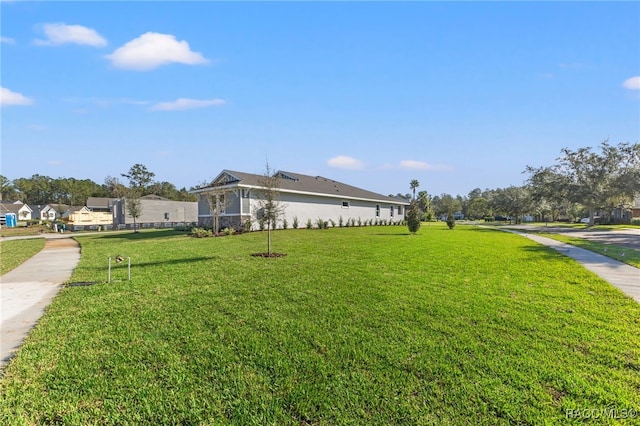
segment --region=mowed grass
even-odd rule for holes
[[[560,234],[540,233],[540,235],[573,245],[582,248],[607,256],[640,269],[640,250],[638,250],[615,244],[609,244],[590,240],[583,238],[578,238]]]
[[[273,232],[273,250],[289,254],[277,259],[254,258],[249,254],[266,250],[266,232],[219,238],[195,239],[165,231],[81,237],[82,259],[71,280],[100,284],[64,288],[5,371],[0,386],[0,424],[364,424],[561,424],[584,419],[566,419],[566,410],[638,409],[640,401],[640,305],[566,257],[520,236],[482,228],[458,227],[452,231],[434,223],[413,236],[403,227],[373,227]],[[105,284],[108,256],[131,256],[132,281],[126,281],[126,266],[113,267],[111,284]]]
[[[39,252],[44,247],[45,239],[43,238],[35,238],[31,239],[11,240],[0,242],[0,276],[10,271]]]

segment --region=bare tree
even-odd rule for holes
[[[210,212],[212,216],[212,226],[214,235],[217,235],[220,227],[220,216],[228,205],[229,199],[227,196],[228,190],[218,187],[212,186],[202,193],[203,197],[206,201]]]

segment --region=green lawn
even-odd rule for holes
[[[273,234],[273,250],[289,254],[276,260],[249,256],[266,249],[266,232],[197,240],[168,230],[79,237],[83,257],[72,278],[73,282],[100,282],[92,286],[69,286],[55,299],[21,350],[7,367],[0,385],[0,424],[384,424],[567,424],[566,410],[640,409],[640,305],[563,255],[523,237],[489,229],[457,227],[452,232],[440,224],[431,224],[412,237],[403,226],[278,231]],[[108,256],[131,256],[132,280],[126,281],[126,268],[120,264],[112,272],[113,283],[106,285]]]
[[[34,239],[11,240],[0,242],[0,276],[10,271],[40,251],[44,247],[45,239],[43,238],[32,238]]]
[[[590,240],[583,238],[577,238],[566,235],[546,233],[540,233],[540,235],[570,244],[582,248],[607,256],[640,269],[640,250],[636,250],[631,248],[613,244],[608,244]]]

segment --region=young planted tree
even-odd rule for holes
[[[271,250],[271,230],[275,229],[278,219],[284,213],[284,207],[279,199],[280,193],[280,178],[277,172],[272,171],[268,163],[266,163],[265,172],[260,181],[261,189],[259,190],[260,198],[258,202],[257,219],[265,222],[267,230],[267,256],[271,257],[275,255]]]
[[[206,201],[210,212],[212,216],[212,223],[213,235],[216,236],[220,228],[220,217],[227,206],[228,198],[226,195],[227,190],[220,188],[212,187],[202,194],[202,195]]]
[[[141,216],[143,212],[142,203],[139,197],[139,192],[133,189],[129,190],[126,198],[125,199],[126,210],[128,215],[133,218],[134,224],[134,233],[138,233],[137,221]]]
[[[416,234],[419,229],[421,225],[421,218],[422,214],[417,202],[414,199],[411,203],[409,208],[407,212],[407,223],[408,229],[412,234]]]

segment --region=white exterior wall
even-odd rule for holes
[[[315,195],[296,194],[280,192],[280,203],[284,211],[278,222],[278,228],[282,228],[282,221],[285,217],[290,229],[296,216],[300,227],[304,228],[310,218],[315,228],[318,218],[326,221],[333,220],[337,225],[341,216],[345,225],[348,219],[353,219],[357,222],[359,218],[363,221],[373,219],[398,221],[404,219],[405,208],[402,204],[402,213],[398,214],[398,204],[341,198],[326,197]],[[256,213],[259,208],[259,200],[251,199],[251,216],[254,223],[253,229],[259,229],[256,220]],[[380,205],[380,214],[376,217],[376,205]],[[343,207],[343,201],[349,203],[349,207]],[[391,212],[392,205],[395,209],[392,217]]]

